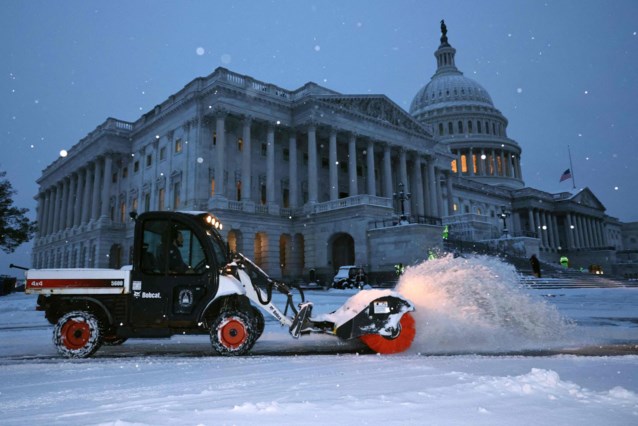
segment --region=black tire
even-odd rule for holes
[[[265,320],[263,315],[261,311],[257,308],[253,306],[252,307],[252,313],[254,318],[253,319],[256,334],[255,343],[261,336],[265,328]]]
[[[99,322],[96,316],[89,312],[83,311],[73,311],[63,315],[58,321],[54,328],[53,335],[53,342],[60,354],[69,358],[85,358],[90,356],[98,350],[102,343],[102,339]]]
[[[252,348],[258,336],[253,316],[241,311],[235,310],[223,310],[219,315],[212,323],[210,329],[210,337],[213,350],[218,354],[224,356],[236,356],[245,354]]]

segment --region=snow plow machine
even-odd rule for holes
[[[315,316],[312,311],[313,304],[305,300],[303,291],[297,288],[299,301],[295,304],[292,287],[272,279],[259,267],[243,255],[230,252],[219,231],[223,224],[208,212],[148,212],[140,215],[132,214],[135,223],[132,264],[121,269],[27,269],[25,292],[38,295],[36,309],[44,311],[48,321],[54,325],[53,340],[59,354],[72,358],[84,358],[92,355],[103,345],[118,345],[130,338],[165,338],[179,334],[209,334],[214,353],[226,356],[247,354],[264,331],[265,322],[262,310],[274,317],[295,338],[312,333],[325,333],[345,340],[359,339],[373,351],[385,354],[402,352],[409,348],[415,336],[415,324],[410,312],[414,310],[413,304],[392,290],[361,290],[336,311]],[[286,303],[283,311],[273,303],[273,290],[285,295]]]

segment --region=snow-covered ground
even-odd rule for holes
[[[212,356],[207,336],[176,336],[167,340],[131,340],[118,347],[102,347],[91,359],[71,360],[59,357],[51,341],[52,328],[34,308],[36,298],[21,293],[0,298],[0,425],[153,425],[168,424],[191,425],[301,425],[305,424],[474,425],[630,425],[638,423],[638,288],[533,290],[521,288],[513,268],[490,258],[444,258],[408,268],[395,290],[414,301],[417,335],[411,349],[401,354],[386,356],[371,354],[357,342],[341,342],[329,336],[303,336],[297,341],[268,317],[265,331],[249,356],[230,358]],[[307,292],[317,314],[331,312],[343,304],[355,291],[332,290]]]

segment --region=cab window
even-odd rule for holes
[[[143,272],[149,274],[200,274],[206,272],[208,264],[203,245],[192,230],[184,225],[166,220],[149,220],[144,223],[142,249],[140,260],[140,267]]]

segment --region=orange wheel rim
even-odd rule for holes
[[[220,340],[223,345],[231,349],[235,349],[242,345],[246,341],[247,337],[246,329],[242,321],[235,318],[231,318],[221,327],[220,332]]]
[[[86,322],[82,321],[68,320],[70,321],[65,322],[62,328],[61,333],[62,340],[65,347],[72,350],[76,350],[85,346],[88,342],[91,335],[91,331],[90,327]]]
[[[399,353],[408,349],[411,345],[414,339],[416,332],[414,319],[411,314],[407,313],[402,316],[402,317],[399,323],[400,327],[400,331],[398,335],[394,337],[388,337],[377,334],[369,334],[361,336],[360,338],[369,348],[378,353],[387,354]]]

